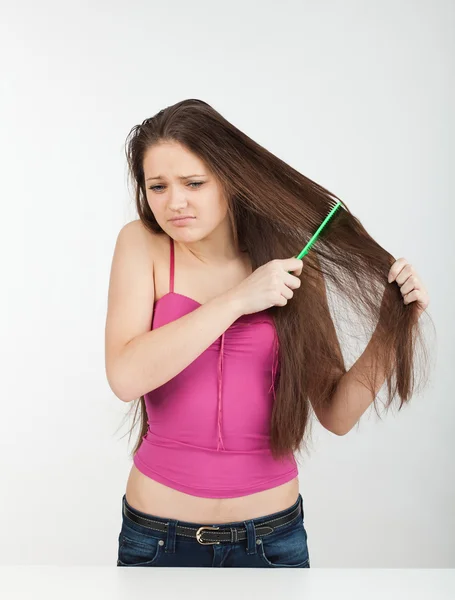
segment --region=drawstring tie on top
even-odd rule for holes
[[[219,357],[218,364],[218,439],[217,452],[220,447],[220,442],[224,449],[224,444],[222,438],[222,408],[221,404],[222,382],[222,368],[223,364],[224,342],[224,332],[221,337],[221,341]]]

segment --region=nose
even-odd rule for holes
[[[175,188],[171,190],[168,196],[169,201],[168,206],[171,211],[178,211],[184,209],[187,205],[186,194],[186,190],[182,190]]]

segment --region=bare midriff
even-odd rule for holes
[[[299,483],[297,477],[286,483],[270,489],[237,498],[207,498],[190,495],[171,488],[153,480],[139,471],[133,463],[128,479],[126,491],[126,500],[132,507],[145,513],[163,518],[168,518],[184,521],[204,524],[240,521],[262,517],[288,508],[296,502],[299,494]]]

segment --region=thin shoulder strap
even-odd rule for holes
[[[169,283],[170,292],[174,292],[174,268],[175,263],[174,252],[174,241],[172,237],[170,237],[170,285]]]

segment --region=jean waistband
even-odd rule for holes
[[[218,544],[222,542],[234,543],[242,540],[247,539],[247,522],[255,528],[258,535],[264,536],[269,535],[279,528],[289,523],[298,517],[303,518],[303,499],[300,493],[294,504],[285,510],[253,519],[226,523],[215,523],[210,525],[163,518],[141,512],[128,504],[125,493],[123,497],[123,515],[131,521],[154,531],[167,532],[170,525],[174,528],[177,535],[195,539],[202,544]]]

